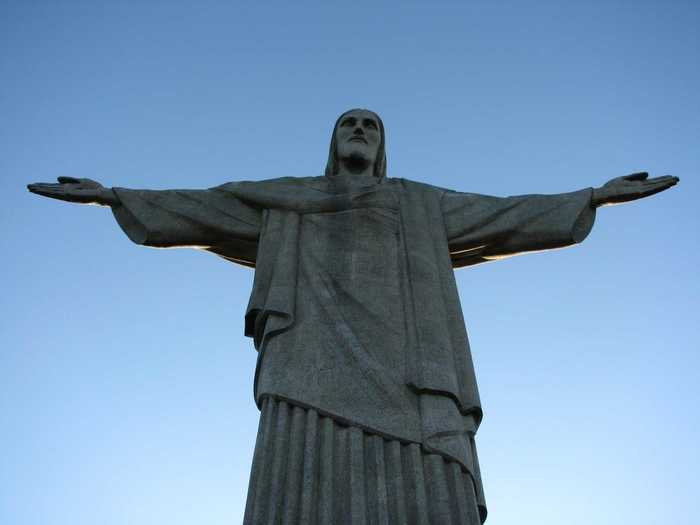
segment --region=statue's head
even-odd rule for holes
[[[325,176],[332,176],[338,173],[340,159],[356,159],[374,164],[374,176],[381,179],[386,176],[385,136],[383,122],[377,114],[365,109],[352,109],[342,114],[336,121],[334,128],[329,150],[329,156],[325,172]]]

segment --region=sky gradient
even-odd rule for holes
[[[0,175],[5,195],[0,220],[4,249],[0,316],[0,523],[10,525],[227,525],[241,522],[258,417],[251,395],[256,353],[243,334],[243,318],[253,272],[195,250],[152,250],[131,245],[106,209],[46,200],[27,193],[25,184],[63,175],[94,178],[105,185],[138,188],[206,188],[228,181],[322,174],[334,118],[350,107],[367,107],[380,114],[387,128],[388,174],[458,190],[497,195],[564,192],[599,185],[613,177],[639,171],[680,176],[677,188],[640,202],[600,210],[592,233],[582,245],[556,252],[528,255],[456,272],[486,416],[477,438],[491,525],[694,524],[700,514],[699,311],[700,67],[700,4],[694,1],[488,2],[359,2],[343,9],[326,3],[144,2],[0,2]]]

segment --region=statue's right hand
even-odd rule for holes
[[[56,199],[83,204],[110,205],[116,203],[116,197],[111,189],[104,188],[99,182],[86,178],[58,177],[58,183],[37,183],[26,185],[29,191],[36,194]]]

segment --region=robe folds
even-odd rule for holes
[[[259,353],[253,394],[259,407],[270,395],[380,436],[418,445],[424,450],[457,462],[472,479],[483,520],[486,513],[474,437],[483,416],[453,269],[527,252],[565,247],[582,241],[591,230],[595,216],[590,189],[555,195],[527,195],[503,198],[457,192],[403,179],[389,178],[342,190],[328,177],[284,178],[255,182],[233,182],[205,190],[142,190],[114,189],[122,205],[113,208],[115,219],[133,242],[154,247],[193,247],[207,250],[233,262],[255,268],[254,284],[245,318],[245,335],[252,337]]]

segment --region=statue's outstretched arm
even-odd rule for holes
[[[599,188],[594,188],[592,199],[592,205],[596,207],[615,205],[647,197],[666,190],[675,185],[679,182],[679,178],[672,176],[664,176],[649,179],[647,172],[640,172],[629,175],[615,178],[609,181]]]
[[[86,178],[58,177],[58,183],[35,183],[27,185],[28,190],[33,193],[43,196],[75,203],[108,206],[115,206],[119,204],[118,197],[112,189],[103,187],[99,182]]]
[[[572,245],[582,241],[589,233],[595,220],[596,208],[592,204],[593,189],[589,188],[575,192],[551,195],[524,195],[508,197],[497,197],[485,195],[454,192],[447,192],[443,195],[442,204],[448,244],[454,267],[461,267],[529,252],[548,250]]]
[[[58,183],[39,183],[27,185],[30,192],[47,197],[77,203],[110,206],[115,218],[128,237],[137,244],[162,248],[184,247],[205,249],[234,262],[250,266],[255,264],[257,245],[262,222],[262,209],[247,204],[221,187],[195,190],[134,190],[122,188],[106,188],[96,181],[69,177],[59,177]]]
[[[646,197],[665,190],[678,183],[678,177],[667,176],[649,179],[645,172],[614,178],[599,188],[582,190],[576,192],[550,195],[524,195],[504,198],[448,191],[443,195],[442,206],[451,257],[455,268],[529,252],[560,248],[581,242],[589,233],[593,225],[596,208],[630,201]]]

